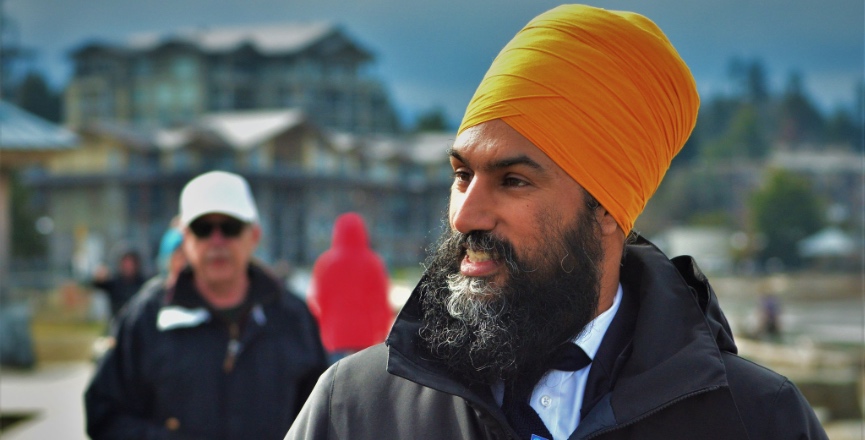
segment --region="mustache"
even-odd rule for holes
[[[426,261],[427,276],[421,287],[422,324],[419,334],[430,354],[469,382],[489,384],[497,380],[507,380],[519,375],[540,376],[544,373],[538,370],[539,360],[549,354],[558,345],[577,336],[591,320],[597,305],[601,272],[598,263],[604,259],[594,216],[590,213],[577,215],[574,222],[561,228],[547,226],[552,222],[541,222],[540,236],[534,245],[526,244],[519,255],[512,243],[487,231],[473,231],[463,235],[451,228],[445,229]],[[460,265],[469,250],[486,253],[497,260],[508,273],[502,281],[460,275]]]
[[[216,248],[214,249],[209,249],[204,255],[205,260],[213,260],[231,258],[231,253],[228,249],[220,248]]]
[[[514,246],[510,241],[496,236],[489,231],[483,231],[477,230],[464,234],[458,231],[452,229],[449,234],[441,243],[436,253],[440,255],[449,255],[458,256],[454,260],[454,264],[458,265],[460,260],[465,256],[467,249],[476,252],[483,252],[489,255],[491,259],[505,263],[509,270],[513,274],[520,271],[520,264]]]

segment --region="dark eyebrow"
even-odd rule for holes
[[[453,148],[449,148],[447,151],[448,156],[449,156],[462,162],[466,162],[465,161]]]
[[[483,168],[488,171],[506,168],[517,165],[525,165],[540,171],[544,171],[544,168],[538,163],[525,155],[519,155],[514,157],[502,159],[488,164]],[[468,164],[468,163],[458,152],[453,149],[449,149],[448,154],[453,158],[461,162]]]

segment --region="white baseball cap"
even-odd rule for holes
[[[258,212],[249,186],[246,180],[237,174],[221,171],[213,171],[198,176],[187,183],[180,194],[180,224],[183,228],[198,217],[208,214],[223,214],[248,223],[258,223]]]

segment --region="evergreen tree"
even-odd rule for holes
[[[414,132],[427,132],[446,131],[450,129],[444,109],[440,107],[436,107],[418,116],[415,125]]]
[[[713,140],[725,134],[732,118],[741,104],[739,99],[717,96],[701,104],[698,120],[694,131],[703,146],[705,142]]]
[[[51,90],[44,78],[41,74],[35,71],[30,71],[18,86],[15,94],[16,98],[16,104],[21,108],[52,122],[59,123],[61,120],[61,98],[59,94]]]
[[[671,163],[671,168],[677,168],[686,166],[692,164],[699,155],[701,150],[700,136],[696,129],[695,129],[682,148],[679,152],[673,159]]]
[[[21,183],[17,173],[13,173],[10,177],[10,199],[11,229],[12,230],[10,251],[13,258],[31,258],[44,256],[47,248],[46,238],[36,230],[35,226],[37,215],[32,211],[30,192]]]
[[[723,136],[717,138],[708,144],[704,150],[702,156],[709,163],[713,163],[720,159],[762,159],[766,157],[769,151],[769,144],[768,137],[765,132],[765,124],[761,122],[758,111],[755,105],[750,103],[743,103],[733,115]]]
[[[737,58],[733,58],[730,62],[728,73],[736,88],[738,96],[745,101],[755,104],[760,104],[766,102],[770,96],[766,71],[761,60],[755,59],[747,61]]]
[[[802,75],[797,72],[792,72],[789,77],[785,91],[781,98],[778,114],[779,120],[779,129],[778,136],[779,140],[793,144],[818,141],[822,139],[824,126],[823,116],[804,91]]]
[[[848,111],[843,108],[837,108],[829,117],[826,122],[826,141],[830,143],[847,145],[854,149],[861,148],[862,136],[862,125],[856,121],[855,117]]]

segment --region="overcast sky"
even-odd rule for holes
[[[8,17],[14,21],[20,44],[38,51],[37,66],[48,72],[53,85],[64,85],[69,75],[68,51],[93,38],[120,42],[133,33],[203,26],[209,27],[325,20],[340,25],[351,36],[377,56],[373,73],[384,81],[404,122],[411,122],[418,113],[441,105],[454,124],[459,120],[472,93],[499,49],[532,17],[561,3],[547,0],[217,0],[0,0]],[[727,69],[731,58],[762,59],[770,77],[773,91],[780,91],[791,71],[803,73],[806,89],[823,109],[853,105],[855,87],[865,68],[865,7],[862,0],[657,0],[649,1],[601,0],[590,3],[603,8],[631,10],[646,15],[662,28],[693,71],[704,100],[728,88]]]

